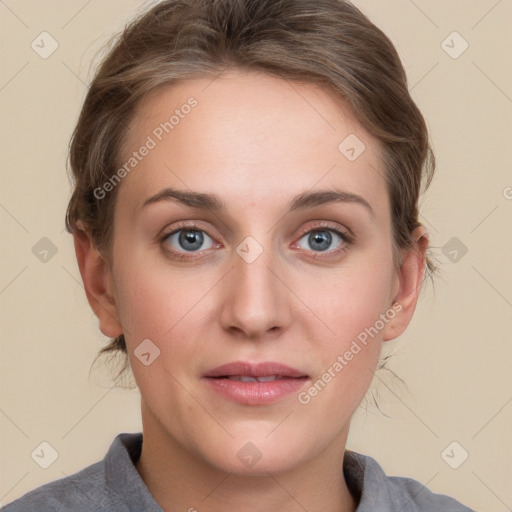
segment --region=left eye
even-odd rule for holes
[[[298,243],[301,248],[310,250],[312,250],[302,246],[301,243],[304,239],[309,244],[313,251],[322,252],[326,251],[334,240],[336,239],[342,243],[347,241],[346,237],[341,233],[333,229],[323,229],[321,230],[315,230],[311,231],[305,235],[300,239]]]
[[[208,249],[214,246],[213,239],[202,230],[188,229],[182,229],[172,233],[165,237],[165,241],[176,250],[184,250],[188,252],[193,252],[202,249]],[[204,241],[207,236],[207,245],[203,246]],[[173,243],[177,243],[180,247],[173,246]]]

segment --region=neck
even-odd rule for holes
[[[144,435],[141,455],[136,464],[137,470],[154,498],[165,512],[183,511],[194,512],[221,512],[240,509],[246,512],[266,511],[271,512],[302,512],[306,510],[322,510],[326,512],[355,512],[358,503],[347,487],[343,473],[342,464],[348,430],[335,448],[331,446],[314,458],[289,471],[256,475],[242,475],[226,472],[210,464],[185,448],[167,433],[150,422],[144,422]]]

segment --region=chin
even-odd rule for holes
[[[211,465],[224,472],[242,476],[266,476],[270,473],[275,474],[290,471],[303,462],[307,451],[303,441],[289,442],[285,443],[283,438],[270,441],[267,437],[268,431],[258,436],[241,436],[230,440],[223,445],[217,444],[215,451],[211,451],[212,444],[208,446],[207,452],[202,455]]]

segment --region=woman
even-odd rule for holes
[[[111,344],[102,351],[123,354],[141,393],[143,434],[119,434],[104,459],[72,476],[43,486],[5,507],[6,512],[33,510],[176,511],[276,510],[371,511],[470,511],[454,499],[433,493],[415,480],[387,476],[373,458],[345,449],[351,417],[367,393],[384,343],[402,334],[412,318],[425,273],[435,269],[428,255],[428,233],[418,220],[418,199],[422,179],[429,185],[434,168],[425,121],[410,96],[402,64],[390,40],[348,1],[336,0],[169,0],[160,2],[127,27],[98,70],[86,97],[70,148],[70,163],[76,183],[66,216],[89,303]]]

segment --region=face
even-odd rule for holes
[[[378,362],[382,341],[399,335],[400,306],[391,307],[400,290],[400,274],[393,266],[390,209],[380,146],[328,92],[311,85],[301,85],[261,74],[232,72],[216,79],[191,80],[151,93],[139,107],[123,147],[121,166],[137,153],[137,161],[119,184],[114,221],[112,292],[120,333],[100,320],[104,334],[111,336],[124,332],[133,372],[142,396],[144,428],[212,466],[229,472],[284,471],[329,454],[339,456],[343,453],[351,417],[367,391]]]

